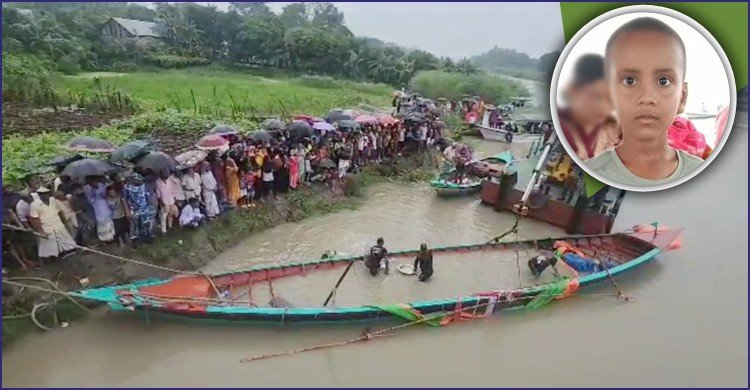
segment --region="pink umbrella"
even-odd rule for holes
[[[323,118],[317,117],[313,117],[312,119],[314,123],[321,122],[325,122],[327,121]]]
[[[366,124],[376,124],[378,123],[378,119],[371,115],[362,115],[355,118],[355,121],[359,123]]]
[[[228,149],[229,145],[229,141],[223,137],[215,134],[210,134],[212,135],[207,135],[201,138],[196,145],[197,148],[201,150],[224,150]]]
[[[389,115],[383,115],[378,118],[380,124],[383,125],[392,125],[398,123],[398,120]]]

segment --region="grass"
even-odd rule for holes
[[[390,87],[380,84],[358,83],[324,77],[307,76],[288,78],[271,76],[272,78],[256,75],[247,71],[213,70],[209,68],[190,68],[190,69],[153,72],[115,73],[109,78],[105,71],[96,73],[102,84],[118,88],[143,101],[147,107],[155,109],[171,108],[204,114],[233,116],[239,114],[258,116],[291,115],[302,113],[321,116],[334,107],[352,107],[363,103],[386,107],[390,102]],[[85,91],[91,86],[92,79],[86,73],[72,76],[59,75],[53,81],[54,88],[63,94]]]

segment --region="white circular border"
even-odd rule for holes
[[[622,7],[605,13],[590,21],[578,31],[566,45],[558,59],[554,71],[550,86],[550,112],[557,136],[567,153],[580,168],[599,181],[615,188],[636,192],[650,192],[668,189],[679,185],[691,179],[700,173],[712,162],[722,149],[730,134],[733,126],[736,112],[737,89],[732,68],[724,51],[713,35],[695,20],[677,11],[663,7],[648,5],[634,5]],[[685,177],[666,183],[654,186],[636,187],[610,181],[589,169],[584,162],[576,153],[571,153],[572,149],[562,131],[558,115],[557,104],[557,94],[559,79],[563,64],[573,48],[581,38],[598,25],[614,17],[638,12],[649,12],[675,18],[687,24],[703,36],[718,54],[726,72],[730,95],[730,102],[726,125],[721,138],[712,152],[700,165]]]

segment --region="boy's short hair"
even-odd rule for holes
[[[682,69],[684,78],[686,71],[686,51],[684,43],[678,33],[667,24],[653,17],[640,17],[626,23],[617,29],[610,37],[607,43],[605,53],[605,64],[609,64],[610,53],[616,40],[620,35],[628,33],[645,32],[655,32],[665,34],[676,40],[680,48],[682,55]]]

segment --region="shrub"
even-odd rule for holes
[[[529,92],[522,86],[516,82],[496,75],[488,74],[476,74],[468,75],[438,71],[424,71],[416,74],[410,81],[410,86],[422,95],[434,99],[444,97],[453,100],[461,99],[463,94],[481,96],[485,101],[497,104],[505,104],[514,96],[529,96]]]
[[[165,54],[153,54],[145,57],[144,61],[149,64],[167,69],[176,69],[194,66],[203,66],[208,65],[212,62],[206,58],[198,57],[187,57]]]
[[[51,65],[35,56],[27,55],[10,54],[4,52],[2,55],[3,66],[2,64],[3,102],[13,102],[28,103],[36,105],[56,105],[59,101],[58,97],[53,89],[50,80]]]

